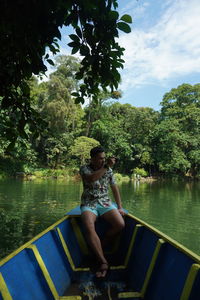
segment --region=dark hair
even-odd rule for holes
[[[103,147],[99,146],[92,148],[90,152],[91,159],[93,157],[94,157],[99,153],[105,152]]]

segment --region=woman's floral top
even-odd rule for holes
[[[96,204],[100,204],[105,207],[110,206],[111,202],[111,200],[108,195],[108,191],[109,185],[114,185],[115,181],[112,169],[110,167],[103,176],[99,179],[95,181],[91,182],[89,182],[85,180],[83,175],[87,174],[91,174],[94,171],[90,165],[85,165],[80,168],[80,174],[82,177],[83,183],[83,187],[84,189],[81,198],[81,205],[85,205],[95,209],[96,205]]]

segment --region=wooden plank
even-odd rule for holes
[[[83,298],[80,296],[63,296],[58,299],[60,300],[80,300]]]
[[[73,271],[88,271],[91,269],[87,268],[76,268],[72,258],[70,252],[66,243],[60,229],[58,228],[56,228],[59,237],[63,248],[68,260],[71,267]]]
[[[3,299],[4,300],[11,300],[13,299],[10,294],[8,288],[4,279],[2,275],[2,273],[0,273],[0,292]]]
[[[142,297],[144,297],[149,281],[151,277],[152,271],[153,273],[154,266],[155,266],[158,255],[162,246],[165,242],[163,239],[159,239],[156,246],[153,254],[152,259],[151,261],[148,269],[147,272],[143,285],[141,292]]]
[[[86,242],[81,231],[77,222],[75,218],[70,218],[71,223],[73,228],[73,230],[77,239],[79,246],[81,250],[84,255],[88,255],[89,253],[88,247]]]
[[[124,264],[125,266],[126,267],[127,267],[131,254],[133,250],[133,248],[137,234],[139,229],[143,227],[144,226],[140,224],[136,224],[135,229],[134,227],[134,232],[133,232],[131,240],[129,246],[125,260]]]
[[[37,261],[45,279],[53,296],[55,300],[58,300],[59,298],[59,296],[56,289],[54,284],[52,280],[44,262],[36,246],[37,245],[29,245],[27,248],[33,251],[35,257]]]
[[[141,298],[141,293],[137,292],[120,292],[122,293],[118,293],[118,299],[130,299],[128,298],[132,299],[137,298]]]
[[[189,297],[191,293],[193,285],[195,281],[197,275],[200,269],[200,265],[198,264],[192,264],[192,265],[188,273],[188,275],[184,286],[180,300],[190,299],[189,298]]]

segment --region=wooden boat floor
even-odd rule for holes
[[[92,299],[99,300],[119,300],[118,295],[119,292],[118,292],[116,288],[113,287],[109,289],[107,287],[106,291],[105,289],[102,290],[98,289],[99,295],[93,294],[91,290],[90,290],[88,294],[85,292],[80,290],[80,284],[78,283],[72,283],[71,285],[64,294],[63,296],[81,296],[81,299],[84,300]],[[97,290],[96,291],[97,293]]]

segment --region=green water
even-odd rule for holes
[[[80,183],[75,181],[55,180],[35,180],[31,181],[11,180],[0,180],[0,257],[3,257],[11,252],[62,217],[68,210],[78,205],[82,188]],[[193,251],[200,255],[200,196],[200,183],[183,183],[161,182],[144,183],[136,182],[119,184],[124,208],[128,209],[130,213],[142,219],[168,235]]]

